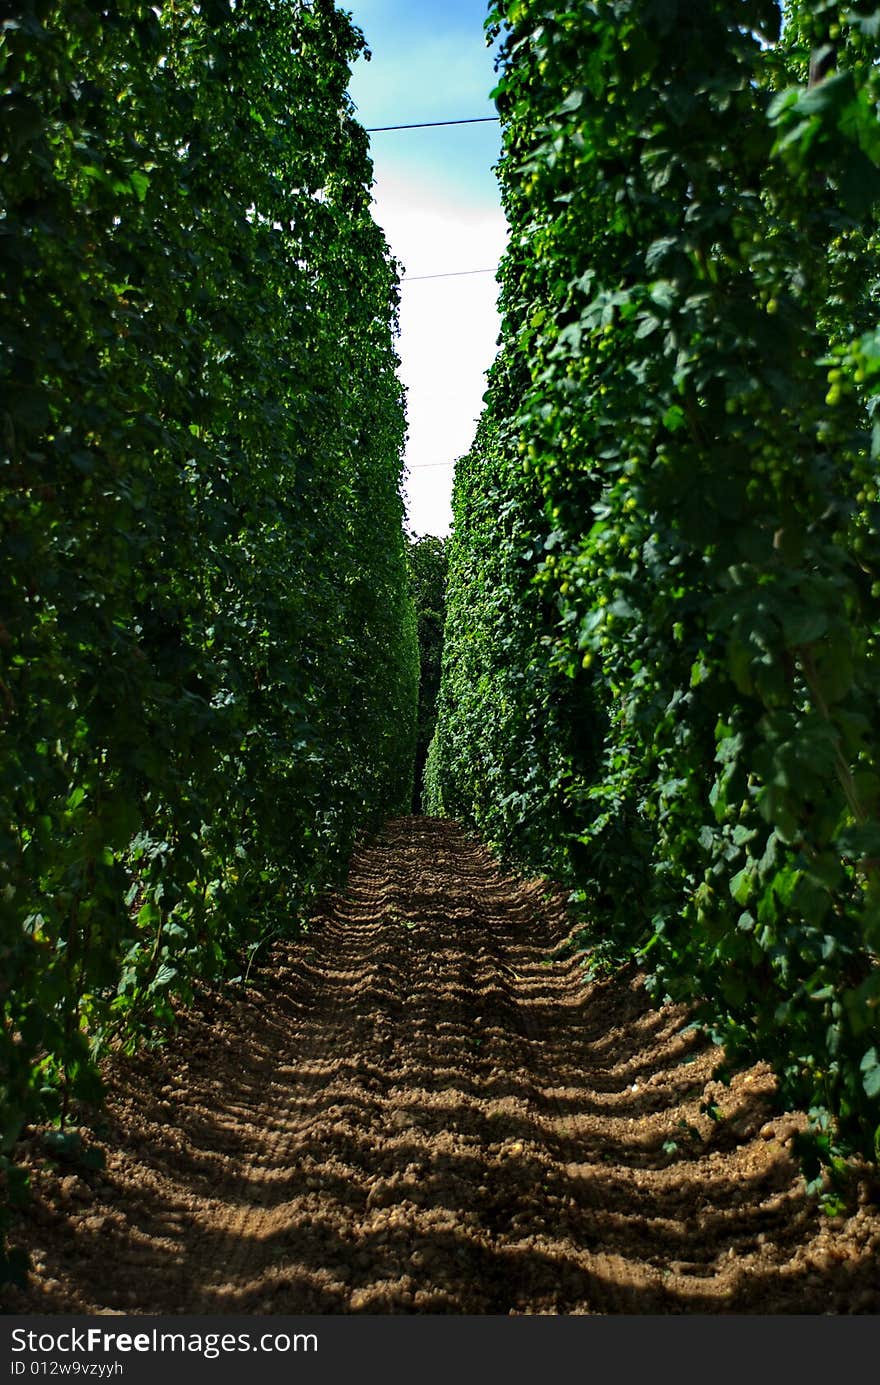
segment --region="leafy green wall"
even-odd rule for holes
[[[876,206],[880,197],[878,28],[872,5],[790,4],[784,31],[778,5],[764,1],[623,0],[582,7],[514,0],[491,9],[504,43],[496,97],[505,135],[500,180],[512,237],[502,276],[503,343],[474,447],[457,469],[440,723],[429,760],[430,808],[465,817],[508,855],[567,883],[601,957],[638,956],[655,995],[692,999],[729,1052],[759,1052],[777,1066],[784,1097],[835,1117],[848,1136],[870,1152],[880,1123],[878,816],[880,513],[878,502]]]
[[[345,89],[363,37],[330,1],[206,0],[165,5],[14,0],[4,21],[0,129],[3,143],[2,476],[0,651],[0,909],[4,1157],[23,1122],[98,1093],[95,1061],[111,1042],[134,1045],[191,993],[193,977],[224,973],[271,931],[293,928],[313,895],[343,873],[356,828],[410,805],[419,660],[406,569],[399,484],[405,423],[394,349],[398,273],[370,213],[371,162]]]
[[[407,554],[410,590],[415,610],[420,659],[419,697],[414,775],[413,812],[418,813],[422,806],[424,768],[437,717],[437,699],[440,685],[446,605],[446,586],[448,565],[445,539],[430,534],[408,540]]]

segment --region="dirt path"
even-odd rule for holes
[[[868,1313],[880,1311],[880,1210],[857,1179],[846,1215],[829,1220],[806,1195],[789,1146],[802,1115],[771,1116],[772,1077],[761,1065],[739,1075],[728,1089],[710,1081],[718,1050],[703,1046],[680,1009],[651,1010],[635,976],[584,988],[577,959],[548,960],[566,929],[562,906],[546,904],[541,883],[511,880],[455,824],[419,818],[396,821],[354,860],[347,894],[330,902],[302,942],[277,946],[253,988],[210,994],[188,1014],[170,1048],[112,1065],[103,1173],[63,1174],[33,1153],[35,1203],[20,1230],[37,1267],[28,1293],[13,1293],[10,1311],[62,1313],[676,1313],[701,1312]],[[724,1118],[713,1122],[699,1108],[713,1096]]]

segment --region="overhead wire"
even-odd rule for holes
[[[497,123],[501,120],[499,116],[422,122],[381,127],[366,127],[366,133],[372,133],[451,126],[481,123]]]
[[[421,280],[444,279],[455,277],[465,277],[473,275],[490,274],[496,274],[496,268],[483,268],[464,271],[458,271],[420,275],[406,275],[402,276],[400,282],[411,282]]]

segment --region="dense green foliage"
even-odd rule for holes
[[[437,713],[437,699],[440,685],[445,617],[447,569],[446,539],[431,535],[409,539],[407,554],[410,588],[415,610],[420,660],[420,672],[413,801],[413,812],[421,811],[423,791],[423,775],[429,745],[433,737]]]
[[[429,761],[430,809],[464,816],[510,856],[567,882],[598,942],[594,958],[638,955],[655,995],[693,999],[730,1052],[758,1052],[775,1064],[785,1097],[814,1109],[826,1154],[838,1130],[870,1152],[880,1122],[880,973],[880,829],[878,617],[880,613],[879,425],[871,427],[880,371],[875,210],[880,192],[880,23],[872,5],[789,4],[784,32],[773,0],[620,0],[574,6],[537,0],[495,5],[489,25],[504,32],[497,99],[506,141],[499,174],[512,237],[502,276],[503,342],[475,445],[457,469],[440,723]]]
[[[95,1058],[112,1042],[133,1044],[191,993],[193,978],[229,971],[272,930],[291,928],[314,892],[339,876],[357,827],[410,804],[417,672],[414,617],[407,586],[399,479],[405,415],[395,369],[396,269],[370,213],[371,163],[345,90],[363,37],[329,0],[176,0],[172,3],[12,0],[2,34],[2,430],[4,438],[0,634],[0,824],[2,1155],[26,1120],[97,1093]]]

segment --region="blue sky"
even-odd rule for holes
[[[402,286],[400,354],[402,378],[408,392],[407,504],[410,529],[419,534],[449,532],[453,461],[468,449],[482,405],[486,371],[495,355],[498,327],[495,274],[467,272],[496,268],[507,235],[493,169],[501,147],[498,124],[486,124],[371,134],[371,154],[374,165],[374,213],[407,276]],[[483,24],[488,7],[484,0],[360,0],[355,4],[340,3],[364,32],[373,59],[356,63],[350,88],[359,120],[367,127],[495,115],[490,93],[496,81],[491,50],[486,46]],[[439,279],[416,277],[441,274],[461,276]]]

